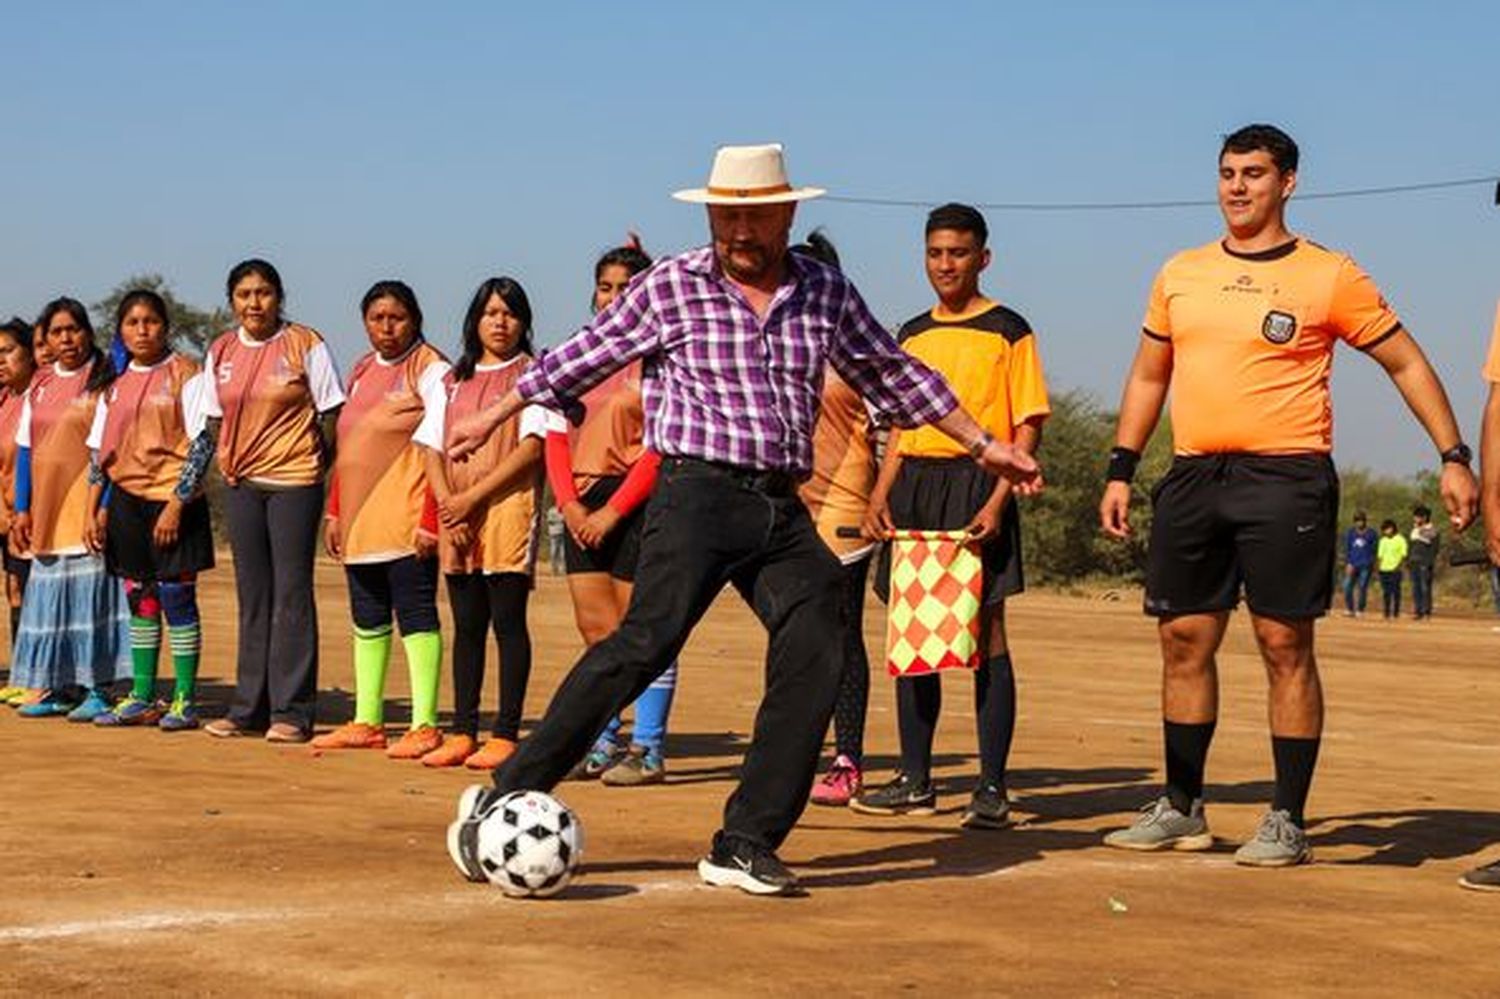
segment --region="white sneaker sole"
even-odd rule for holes
[[[733,867],[724,867],[714,864],[706,857],[698,862],[698,873],[703,882],[714,887],[734,887],[751,894],[765,896],[788,894],[795,892],[795,887],[784,887],[767,884],[757,880],[741,869]]]
[[[1237,852],[1234,859],[1236,864],[1241,866],[1263,868],[1286,868],[1311,863],[1313,859],[1313,853],[1310,848],[1306,848],[1295,856],[1283,857],[1257,858],[1243,857]]]
[[[1211,832],[1205,831],[1204,833],[1170,838],[1155,842],[1135,842],[1105,837],[1104,844],[1109,847],[1144,852],[1155,852],[1168,850],[1187,852],[1198,852],[1211,849],[1215,843]]]
[[[1462,888],[1473,891],[1495,893],[1500,891],[1500,885],[1490,884],[1483,884],[1470,881],[1466,876],[1458,879],[1458,883]]]

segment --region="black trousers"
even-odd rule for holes
[[[725,804],[723,835],[774,849],[786,838],[805,806],[837,691],[842,659],[840,615],[841,575],[839,563],[819,538],[791,482],[688,459],[667,458],[646,512],[633,597],[622,624],[611,636],[587,651],[558,689],[543,719],[494,777],[499,790],[551,789],[585,754],[611,717],[636,699],[677,657],[688,635],[727,581],[745,598],[769,633],[764,693],[741,772],[741,782]]]
[[[318,666],[318,631],[313,589],[313,565],[323,508],[322,484],[273,490],[243,483],[226,490],[225,506],[238,594],[239,626],[236,689],[228,717],[245,728],[260,730],[272,723],[289,723],[307,732],[313,728]]]

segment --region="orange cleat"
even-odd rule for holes
[[[516,742],[505,738],[493,737],[486,741],[483,749],[467,758],[464,763],[465,768],[476,770],[491,770],[503,764],[516,750]]]
[[[356,722],[350,722],[312,740],[312,747],[319,750],[336,749],[385,749],[387,745],[386,735],[382,726]]]
[[[475,739],[467,735],[452,735],[443,740],[439,746],[426,754],[421,759],[422,764],[429,767],[456,767],[462,765],[468,758],[476,753],[478,747]]]
[[[442,734],[433,726],[420,726],[409,730],[403,734],[399,740],[386,751],[387,758],[399,760],[419,759],[440,747],[443,743]]]

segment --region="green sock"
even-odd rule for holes
[[[412,712],[412,728],[425,726],[436,727],[438,719],[438,695],[441,673],[442,651],[442,640],[439,631],[430,631],[401,636],[409,666]]]
[[[174,700],[192,701],[201,651],[201,627],[196,621],[188,625],[166,625],[174,673]]]
[[[354,654],[356,697],[355,722],[380,726],[383,722],[383,706],[385,677],[392,644],[392,626],[388,624],[376,629],[354,628]]]
[[[149,618],[131,615],[129,628],[134,682],[132,692],[134,699],[149,700],[153,698],[161,636],[161,626],[159,618]]]

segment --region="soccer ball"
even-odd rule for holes
[[[562,891],[569,883],[581,860],[583,843],[582,828],[575,815],[558,799],[540,791],[516,791],[499,798],[480,816],[477,832],[477,854],[486,878],[510,897],[547,897]]]

